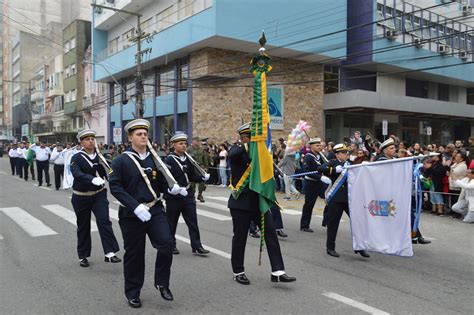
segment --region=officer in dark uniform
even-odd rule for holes
[[[250,140],[250,124],[248,123],[241,126],[237,131],[239,133],[241,142],[231,147],[228,157],[231,171],[231,185],[233,192],[229,199],[228,204],[232,218],[233,226],[233,233],[231,258],[231,262],[234,275],[234,280],[240,284],[249,285],[251,281],[245,276],[244,265],[244,260],[247,237],[251,220],[260,225],[259,196],[256,192],[249,190],[248,185],[243,188],[237,198],[234,197],[236,191],[240,190],[238,186],[241,179],[251,162],[248,151],[248,143]],[[291,282],[296,281],[296,278],[286,275],[279,243],[275,229],[271,211],[271,209],[264,214],[265,241],[272,269],[271,278],[271,282]]]
[[[168,193],[165,194],[166,204],[166,212],[171,224],[173,236],[175,235],[180,214],[182,214],[188,228],[191,242],[191,246],[193,254],[203,256],[207,255],[209,251],[203,248],[200,238],[200,234],[197,221],[196,202],[194,192],[190,186],[190,182],[198,183],[209,180],[209,174],[202,175],[192,163],[185,153],[186,152],[188,135],[181,133],[173,136],[170,141],[173,145],[174,151],[165,159],[165,163],[170,167],[170,172],[176,180],[178,184],[182,189],[179,194],[175,195]],[[172,253],[179,254],[176,245]]]
[[[201,143],[202,140],[198,137],[192,137],[192,145],[187,149],[187,153],[191,155],[196,162],[206,171],[209,166],[209,160],[210,158],[208,153],[202,148]],[[206,189],[206,185],[204,181],[202,181],[197,184],[198,188],[198,194],[197,199],[201,202],[205,202],[203,197],[203,193]],[[196,191],[196,183],[191,183],[191,187],[193,191]]]
[[[173,300],[173,296],[169,288],[170,272],[172,261],[172,252],[174,244],[171,228],[165,213],[161,198],[161,194],[168,190],[168,186],[164,176],[158,169],[150,153],[147,149],[149,122],[143,119],[137,119],[128,123],[124,129],[127,133],[132,146],[112,161],[112,171],[109,181],[111,192],[121,204],[119,211],[119,222],[123,237],[125,251],[124,262],[125,293],[129,305],[134,308],[141,307],[140,292],[144,282],[145,268],[145,253],[146,235],[148,235],[152,245],[157,251],[155,266],[154,284],[165,300]],[[179,186],[177,190],[173,188],[172,193],[179,193]]]
[[[327,226],[327,240],[326,244],[327,250],[327,254],[334,257],[339,257],[339,254],[335,250],[335,242],[340,221],[343,211],[349,216],[347,178],[345,166],[349,165],[348,156],[348,148],[343,144],[336,144],[333,149],[336,158],[318,167],[318,171],[328,176],[331,180],[332,184],[326,192],[326,199],[327,205],[325,211],[324,223],[322,224]],[[364,257],[371,257],[363,250],[358,250],[354,252],[359,254]]]
[[[104,261],[106,262],[117,263],[122,261],[114,254],[120,250],[112,228],[112,224],[109,218],[109,204],[107,198],[107,191],[105,187],[105,179],[107,179],[107,173],[99,158],[98,153],[95,149],[95,131],[91,130],[85,130],[78,133],[77,137],[81,144],[83,149],[76,154],[71,158],[70,169],[74,178],[73,185],[73,194],[71,200],[77,219],[77,230],[78,242],[77,249],[81,267],[88,267],[89,263],[87,259],[90,255],[91,251],[91,236],[90,232],[91,212],[93,212],[95,216],[105,256]]]
[[[305,202],[303,206],[300,224],[300,230],[306,232],[312,233],[313,231],[310,227],[311,220],[314,206],[318,197],[324,198],[324,192],[328,182],[321,181],[321,174],[315,173],[313,174],[305,175]],[[311,151],[304,156],[303,166],[304,172],[310,172],[317,171],[317,168],[328,161],[322,152],[321,138],[311,138],[308,143]]]

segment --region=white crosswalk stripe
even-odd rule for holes
[[[0,240],[3,240],[4,238],[1,234],[0,236]]]
[[[214,209],[223,211],[230,212],[229,208],[225,205],[224,205],[217,203],[207,201],[207,202],[199,205],[202,206],[209,207]]]
[[[223,201],[227,202],[229,198],[230,197],[225,197],[213,196],[206,196],[206,198],[220,201]]]
[[[213,202],[206,201],[206,202],[201,205],[204,206],[208,206],[215,209],[229,212],[230,211],[226,205],[221,204]],[[299,211],[291,209],[283,209],[282,213],[284,214],[291,215],[301,215],[301,211]],[[225,197],[215,197],[207,196],[206,198],[214,200],[223,201],[227,202],[229,198]]]
[[[216,213],[200,209],[197,209],[197,214],[202,216],[214,219],[220,221],[228,221],[232,220],[232,218],[228,216],[221,215]]]
[[[76,216],[74,212],[74,211],[68,209],[60,205],[54,204],[52,205],[44,205],[40,206],[47,210],[58,216],[72,224],[77,226],[76,223]],[[95,221],[91,220],[91,232],[98,231],[98,229]]]
[[[4,213],[17,224],[27,233],[33,237],[58,234],[57,233],[39,220],[22,209],[18,207],[10,207],[8,208],[0,208],[0,211]]]

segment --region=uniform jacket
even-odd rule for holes
[[[304,157],[303,165],[304,169],[304,172],[310,172],[317,171],[319,166],[323,165],[325,163],[325,159],[323,158],[321,153],[317,154],[316,154],[312,152],[308,152]],[[306,176],[319,182],[320,182],[321,174],[316,173],[314,174],[306,175]]]
[[[330,178],[333,184],[337,180],[341,173],[336,173],[336,167],[339,165],[344,166],[345,162],[342,162],[336,159],[334,159],[329,161],[329,162],[318,167],[318,171],[322,172],[322,173]],[[347,177],[330,202],[348,202],[348,190]],[[346,161],[349,163],[351,161]]]
[[[107,179],[107,174],[103,166],[99,162],[99,158],[97,154],[95,155],[94,159],[91,160],[85,151],[81,150],[76,154],[72,156],[70,165],[70,169],[72,174],[74,178],[73,186],[73,190],[81,192],[96,191],[102,188],[93,184],[92,183],[92,178],[99,176],[104,179]]]
[[[203,181],[202,175],[198,171],[192,164],[187,157],[183,162],[180,158],[176,153],[172,153],[165,159],[165,163],[170,167],[170,171],[173,176],[177,182],[179,186],[184,187],[188,187],[188,196],[182,196],[181,194],[175,195],[169,194],[166,189],[165,199],[190,199],[194,200],[194,191],[189,187],[190,182],[198,183]]]
[[[230,165],[231,181],[232,186],[236,186],[240,179],[243,175],[248,166],[251,162],[248,152],[243,144],[238,144],[231,147],[229,151],[228,160]],[[253,212],[259,210],[259,195],[255,192],[250,190],[247,185],[242,191],[237,200],[231,195],[228,202],[228,207],[231,209]]]
[[[131,217],[135,216],[134,211],[138,204],[152,202],[154,198],[136,165],[127,154],[121,154],[112,161],[112,172],[109,177],[109,186],[112,194],[121,204],[119,211],[119,217]],[[168,185],[163,174],[157,168],[150,154],[142,161],[138,154],[131,148],[126,150],[135,154],[133,157],[140,165],[150,181],[152,187],[158,197],[167,190]],[[153,214],[164,209],[160,201],[159,203],[150,209],[150,213]]]

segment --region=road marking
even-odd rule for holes
[[[1,174],[7,175],[7,173],[3,171],[0,171]]]
[[[220,204],[212,202],[206,202],[199,205],[209,207],[214,209],[223,211],[230,212],[229,208],[227,206]]]
[[[211,196],[206,196],[206,198],[207,198],[215,200],[223,201],[227,202],[229,199],[229,197],[223,197],[215,196],[217,197]]]
[[[211,212],[199,209],[197,209],[197,214],[202,216],[210,218],[221,221],[228,221],[232,220],[232,218],[228,216],[226,216]]]
[[[301,211],[297,211],[292,209],[283,209],[282,213],[284,214],[293,215],[301,215],[302,212]]]
[[[1,234],[0,236],[0,240],[3,240],[4,238]]]
[[[437,240],[435,238],[423,236],[423,238],[431,241]]]
[[[76,216],[74,212],[62,206],[55,204],[53,205],[44,205],[40,206],[42,207],[49,211],[65,220],[74,225],[77,226],[76,221]],[[91,232],[96,231],[98,231],[98,229],[95,221],[91,220]]]
[[[230,254],[215,248],[205,245],[204,247],[210,251],[211,252],[222,257],[229,259],[231,259],[231,255]],[[179,235],[175,235],[175,237],[176,239],[186,243],[189,244],[190,244],[190,240],[189,239]]]
[[[29,214],[29,213],[18,207],[11,207],[9,208],[0,208],[0,211],[2,211],[16,223],[26,232],[31,236],[34,237],[57,234],[58,233],[47,226],[41,221]]]
[[[52,189],[47,187],[39,186],[40,190],[41,189],[52,191]],[[37,186],[36,184],[35,186]]]
[[[321,294],[323,295],[348,305],[366,312],[371,314],[384,315],[388,315],[391,314],[386,312],[370,306],[351,299],[343,296],[336,293],[330,292],[325,292]]]
[[[15,176],[14,179],[21,180],[19,181],[23,180],[23,179]]]

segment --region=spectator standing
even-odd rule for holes
[[[460,180],[466,177],[467,165],[467,156],[463,153],[459,152],[453,157],[453,162],[450,167],[450,170],[448,174],[449,178],[449,185],[450,201],[450,205],[454,205],[458,200],[461,189],[456,183],[457,180]]]
[[[220,180],[221,184],[219,185],[222,187],[226,187],[227,185],[227,160],[228,152],[227,152],[225,144],[223,144],[223,143],[219,145],[219,155],[218,153],[219,159],[219,170]]]

